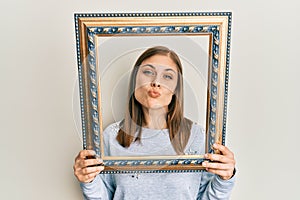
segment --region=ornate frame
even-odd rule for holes
[[[203,155],[165,156],[125,157],[112,157],[104,156],[102,136],[103,127],[102,123],[100,89],[96,64],[97,56],[95,52],[96,46],[95,38],[101,34],[117,37],[122,35],[126,35],[153,36],[158,34],[163,35],[174,35],[179,36],[198,34],[209,34],[211,38],[210,47],[208,76],[206,126],[206,152],[213,152],[218,154],[212,148],[212,144],[216,142],[223,144],[225,143],[227,101],[229,72],[229,64],[231,29],[231,24],[232,16],[231,12],[190,12],[186,13],[74,13],[75,23],[79,84],[82,124],[83,148],[95,150],[97,156],[104,160],[105,170],[101,173],[116,173],[141,172],[147,173],[152,172],[190,172],[198,171],[204,169],[201,165],[204,159]]]

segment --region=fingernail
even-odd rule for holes
[[[206,167],[207,165],[207,163],[206,162],[202,162],[202,166]]]
[[[208,154],[206,154],[205,153],[204,158],[208,158]]]
[[[219,146],[215,143],[213,145],[213,147],[217,148],[215,147]]]

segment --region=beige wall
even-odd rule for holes
[[[0,11],[1,32],[0,43],[0,89],[1,93],[0,104],[0,131],[1,135],[0,146],[1,157],[0,176],[1,199],[22,199],[26,200],[39,199],[50,200],[81,199],[80,189],[72,171],[74,157],[81,148],[81,141],[78,126],[73,118],[77,104],[73,102],[74,92],[77,88],[77,70],[73,12],[138,12],[199,11],[232,11],[233,15],[228,114],[228,119],[226,143],[235,152],[238,171],[238,179],[232,195],[232,200],[273,199],[296,199],[299,174],[299,165],[298,156],[293,152],[300,152],[297,148],[300,131],[297,127],[300,98],[298,78],[300,71],[297,52],[299,52],[299,18],[296,14],[300,8],[289,0],[278,3],[274,1],[184,1],[178,0],[126,1],[122,4],[115,0],[106,1],[96,0],[85,1],[73,0],[62,1],[48,0],[41,1],[33,0],[9,0],[1,2]]]

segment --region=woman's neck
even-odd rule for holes
[[[166,120],[167,112],[166,108],[156,109],[151,109],[143,108],[143,111],[145,119],[145,124],[142,126],[144,127],[152,129],[163,129],[167,128],[167,124]]]

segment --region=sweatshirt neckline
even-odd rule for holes
[[[155,136],[159,136],[159,135],[163,136],[168,135],[169,131],[168,129],[152,129],[144,127],[142,127],[142,138],[149,138]]]

